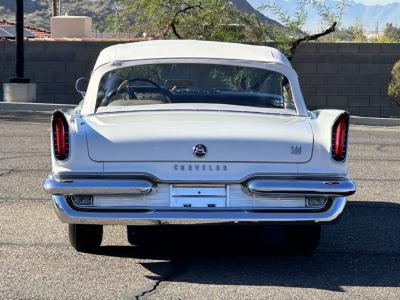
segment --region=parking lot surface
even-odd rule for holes
[[[68,245],[67,226],[58,220],[53,210],[50,197],[42,191],[42,182],[51,169],[49,146],[49,114],[21,112],[0,112],[0,299],[242,299],[319,299],[324,298],[345,299],[400,299],[400,127],[379,127],[351,126],[349,173],[358,186],[358,192],[349,199],[349,204],[343,216],[338,223],[323,227],[322,239],[319,247],[313,256],[297,256],[281,253],[272,247],[269,251],[257,245],[257,236],[250,227],[204,234],[178,236],[153,249],[145,250],[129,245],[126,238],[126,228],[119,226],[105,227],[105,237],[101,251],[97,254],[82,254],[75,251]]]

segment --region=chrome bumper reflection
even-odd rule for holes
[[[88,211],[76,210],[72,208],[65,197],[60,195],[54,195],[53,200],[56,212],[61,221],[66,223],[81,224],[101,224],[105,225],[109,224],[120,225],[149,225],[172,224],[193,224],[239,222],[291,222],[322,223],[334,221],[344,210],[347,200],[343,197],[334,198],[330,206],[327,210],[319,212],[299,212],[292,211],[282,212],[247,210],[226,211],[222,210],[215,211],[183,210],[154,210],[120,211]]]
[[[72,179],[64,180],[55,178],[53,175],[49,175],[44,182],[44,188],[49,194],[56,195],[84,195],[105,194],[109,195],[116,194],[120,195],[123,194],[139,195],[148,194],[153,191],[153,184],[151,181],[140,179],[120,179],[116,180],[110,179]]]
[[[294,180],[286,179],[254,179],[247,182],[245,188],[250,194],[265,195],[269,195],[273,194],[282,195],[288,194],[295,195],[317,195],[330,197],[331,196],[349,196],[355,193],[356,189],[355,184],[350,179],[344,178],[343,179],[333,180],[314,180],[298,179]]]
[[[331,197],[349,196],[355,193],[356,189],[355,185],[349,178],[344,178],[328,180],[306,179],[299,179],[252,179],[243,185],[243,188],[247,193],[261,196],[274,195],[297,195],[306,196],[317,195]],[[44,188],[49,194],[56,195],[89,195],[104,194],[111,195],[115,194],[120,195],[126,194],[133,195],[143,195],[151,193],[154,189],[152,181],[144,179],[60,179],[49,174],[44,183]]]

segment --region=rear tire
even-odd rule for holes
[[[89,253],[93,253],[97,251],[101,245],[103,234],[103,225],[93,225],[73,224],[69,224],[69,238],[71,246],[79,252]]]
[[[298,254],[309,255],[313,253],[318,246],[320,240],[321,230],[321,225],[304,225],[296,226],[293,225],[289,226],[284,226],[284,238],[286,245],[288,251],[294,253]]]

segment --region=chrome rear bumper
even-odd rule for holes
[[[310,195],[333,196],[338,197],[351,195],[355,193],[356,188],[354,184],[350,179],[345,178],[324,180],[316,179],[252,179],[243,184],[243,188],[247,193],[261,195]],[[110,195],[114,194],[121,195],[125,194],[136,195],[143,195],[151,193],[156,188],[152,181],[144,179],[59,179],[50,174],[44,182],[44,188],[49,194],[56,195]]]
[[[198,208],[184,209],[178,209],[168,206],[171,196],[167,196],[164,207],[145,206],[140,208],[128,207],[117,209],[93,209],[78,208],[69,201],[71,195],[110,195],[116,197],[127,195],[145,199],[162,194],[162,183],[158,186],[148,179],[114,179],[96,178],[92,179],[84,178],[62,179],[49,175],[44,184],[44,189],[52,195],[56,213],[63,222],[77,224],[111,224],[128,225],[187,224],[219,223],[234,222],[250,222],[254,223],[265,222],[269,223],[274,222],[280,223],[284,222],[293,223],[326,223],[334,221],[344,210],[346,203],[346,196],[355,193],[355,186],[352,181],[346,178],[324,180],[292,178],[266,179],[262,178],[252,179],[242,184],[236,184],[239,188],[231,195],[226,195],[228,202],[235,197],[247,199],[250,204],[254,201],[270,201],[271,195],[285,196],[290,195],[306,197],[311,196],[321,196],[331,199],[328,206],[318,209],[301,209],[288,207],[271,209],[258,207],[251,205],[240,208],[227,206],[222,208],[214,209],[202,209]]]
[[[108,211],[85,211],[73,209],[68,202],[65,196],[58,195],[54,195],[53,200],[56,212],[62,222],[76,224],[91,224],[114,225],[151,225],[174,224],[178,225],[199,224],[207,224],[235,222],[268,223],[328,223],[333,221],[340,216],[344,209],[346,204],[346,199],[342,197],[335,198],[330,206],[327,210],[319,212],[280,212],[249,210],[220,210],[216,211],[186,210],[154,210]]]

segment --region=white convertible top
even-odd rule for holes
[[[187,58],[218,59],[257,61],[267,63],[271,63],[284,65],[290,68],[290,64],[287,59],[281,52],[274,48],[263,46],[257,46],[244,44],[220,42],[189,40],[157,40],[153,41],[149,41],[120,44],[105,48],[100,54],[96,62],[94,69],[96,69],[100,66],[111,62],[120,61],[142,60],[151,59],[176,59]]]

